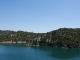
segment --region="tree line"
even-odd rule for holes
[[[59,28],[59,29],[51,31],[52,32],[42,33],[36,33],[30,32],[18,31],[14,32],[16,31],[11,31],[7,30],[9,31],[4,30],[6,31],[0,30],[0,42],[6,41],[4,42],[9,41],[13,41],[14,43],[14,40],[17,44],[18,41],[26,41],[26,43],[31,43],[29,44],[35,45],[39,44],[41,46],[54,46],[59,47],[72,48],[80,48],[80,28]]]

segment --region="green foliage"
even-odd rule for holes
[[[46,45],[51,46],[63,47],[70,48],[80,48],[80,28],[74,28],[76,29],[68,28],[60,28],[60,29],[45,33],[35,33],[31,32],[17,31],[18,32],[13,31],[9,31],[8,29],[8,31],[4,31],[0,30],[0,42],[7,41],[14,41],[12,42],[16,41],[14,42],[23,41],[27,41],[25,42],[29,43],[33,45],[37,45],[38,44],[42,46]],[[30,40],[35,40],[33,42]],[[40,37],[40,41],[38,41],[39,39]]]

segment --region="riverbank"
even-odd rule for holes
[[[2,41],[4,42],[0,42],[1,43],[6,44],[10,44],[15,43],[13,44],[18,43],[20,44],[21,43],[26,43],[26,41],[20,41],[14,42],[16,41],[12,42],[14,41]]]

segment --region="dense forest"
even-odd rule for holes
[[[61,29],[54,30],[50,32],[44,33],[35,33],[31,32],[19,31],[11,31],[7,30],[3,31],[5,30],[0,30],[0,43],[24,43],[29,46],[33,46],[31,45],[35,46],[33,45],[40,46],[53,46],[58,47],[73,48],[80,48],[80,28],[59,28]]]

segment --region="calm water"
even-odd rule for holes
[[[80,60],[80,49],[67,49],[52,47],[48,47],[44,46],[38,47],[28,47],[22,44],[12,44],[14,45],[10,44],[0,44],[0,60]]]

